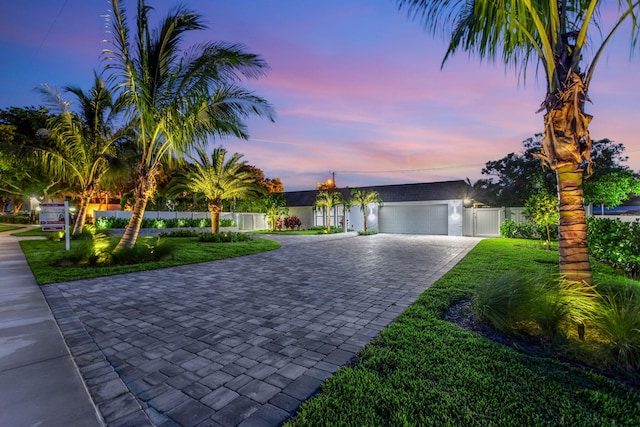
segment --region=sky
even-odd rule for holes
[[[271,102],[277,114],[275,123],[256,118],[248,119],[250,140],[222,139],[210,142],[244,155],[243,160],[262,169],[268,178],[281,178],[287,191],[309,190],[334,175],[338,187],[396,184],[482,178],[481,171],[486,162],[522,150],[522,140],[542,131],[543,115],[537,112],[546,88],[532,68],[524,82],[510,69],[501,64],[482,63],[477,57],[460,51],[440,69],[446,46],[445,40],[428,34],[403,11],[398,11],[395,0],[159,0],[150,2],[156,9],[150,22],[158,22],[169,7],[181,3],[202,14],[209,28],[190,38],[190,44],[203,40],[242,43],[248,51],[261,55],[271,67],[266,77],[242,84]],[[42,98],[34,89],[40,85],[91,87],[93,69],[101,68],[101,53],[111,39],[104,18],[110,12],[109,0],[0,0],[0,109],[43,105]],[[592,139],[608,138],[625,145],[629,168],[640,171],[640,49],[631,55],[628,30],[618,33],[598,65],[589,93],[592,103],[585,108],[594,118],[590,127]],[[135,19],[135,1],[126,0],[130,23]],[[616,9],[604,9],[605,22]]]

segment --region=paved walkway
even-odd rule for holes
[[[317,392],[322,382],[348,361],[429,286],[465,255],[480,239],[431,236],[384,235],[357,237],[350,233],[346,235],[314,236],[277,236],[283,248],[270,252],[201,264],[44,286],[42,289],[96,406],[108,426],[277,426],[291,416],[302,402]],[[85,390],[76,384],[75,390],[56,394],[64,403],[84,401],[77,392]],[[27,373],[14,381],[38,385],[45,380],[36,373]],[[58,338],[33,344],[46,349],[62,345]],[[88,423],[45,420],[44,425],[100,425]],[[16,402],[16,408],[29,411],[33,401]],[[5,400],[5,379],[0,377],[0,403]],[[0,358],[0,370],[5,376],[4,358]],[[33,425],[37,423],[10,423],[6,425]],[[0,312],[11,309],[2,305]]]
[[[27,264],[16,237],[8,235],[12,232],[2,232],[0,239],[0,426],[99,426],[104,425],[87,391],[50,310]]]

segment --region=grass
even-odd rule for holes
[[[469,296],[476,285],[511,272],[524,276],[547,276],[557,272],[558,252],[526,247],[526,242],[510,239],[488,239],[482,241],[457,265],[427,290],[368,346],[359,355],[353,366],[341,369],[324,383],[319,394],[302,405],[288,426],[342,425],[347,426],[410,426],[431,425],[454,426],[597,426],[640,426],[640,390],[586,370],[571,366],[554,359],[530,356],[466,330],[443,319],[443,314],[450,305]],[[607,266],[593,262],[594,277],[601,282],[622,280],[617,273]]]
[[[255,238],[248,242],[224,243],[201,243],[195,238],[165,238],[174,248],[173,257],[169,259],[141,264],[135,264],[107,267],[54,267],[55,263],[59,263],[70,254],[65,249],[65,241],[35,240],[22,240],[20,244],[38,284],[41,285],[67,281],[163,268],[210,261],[253,254],[279,248],[279,243],[265,239]],[[139,237],[136,246],[152,244],[157,241],[157,237]],[[71,253],[87,242],[83,240],[71,241]],[[107,240],[110,247],[114,247],[119,239],[114,237]]]
[[[0,225],[0,232],[2,232],[16,230],[24,228],[26,226],[14,225]]]

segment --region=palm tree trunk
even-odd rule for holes
[[[215,201],[209,204],[209,209],[211,216],[211,231],[214,235],[219,232],[219,221],[220,213],[222,209],[222,201],[218,202],[219,201]]]
[[[116,252],[123,248],[132,248],[136,243],[149,196],[149,191],[146,190],[150,185],[150,179],[145,175],[140,175],[137,179],[136,187],[134,191],[135,201],[133,208],[132,216],[129,223],[125,229],[123,236],[113,251]]]
[[[88,211],[88,205],[90,201],[90,197],[83,195],[80,199],[80,205],[78,209],[77,216],[75,220],[72,235],[79,235],[82,231],[85,224],[87,209]]]
[[[559,196],[559,248],[560,272],[563,277],[569,280],[585,281],[592,284],[592,275],[587,244],[587,232],[582,183],[583,177],[583,172],[577,164],[571,164],[557,168],[556,172]]]
[[[363,220],[364,226],[363,231],[365,235],[367,231],[367,220],[366,209],[363,215]]]
[[[331,208],[329,207],[327,207],[327,233],[330,233],[331,223]]]

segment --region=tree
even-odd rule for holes
[[[353,189],[351,192],[351,203],[359,206],[362,214],[363,214],[363,225],[364,223],[363,231],[366,235],[367,229],[367,208],[369,204],[375,203],[382,204],[382,200],[378,192],[374,191],[370,191],[357,189]]]
[[[206,29],[201,16],[182,6],[172,9],[154,31],[149,26],[149,16],[152,9],[144,0],[138,0],[135,39],[131,40],[122,0],[111,0],[113,12],[111,19],[114,47],[105,51],[106,60],[122,90],[122,94],[128,105],[128,118],[135,133],[139,156],[136,161],[134,193],[135,201],[131,219],[115,251],[135,245],[147,202],[155,192],[157,175],[162,165],[183,161],[186,154],[212,137],[232,135],[244,139],[248,138],[247,128],[243,120],[254,115],[273,120],[273,110],[268,101],[237,85],[243,79],[257,78],[265,74],[268,66],[259,56],[246,52],[243,46],[223,43],[205,42],[181,49],[186,38],[192,32]]]
[[[627,199],[640,193],[640,178],[627,166],[621,164],[627,161],[628,157],[623,155],[625,148],[623,144],[612,142],[608,138],[593,142],[591,157],[594,165],[592,175],[587,178],[584,184],[585,202],[589,204],[605,206],[610,208],[621,205]]]
[[[264,171],[254,165],[246,164],[245,169],[253,174],[257,183],[264,188],[267,192],[272,193],[279,193],[284,192],[284,187],[281,179],[277,178],[273,178],[273,179],[265,177]]]
[[[546,239],[547,249],[550,249],[551,241],[550,225],[557,224],[559,219],[558,214],[558,197],[544,191],[537,192],[539,193],[534,194],[525,202],[524,216],[537,225],[546,229]]]
[[[47,123],[52,116],[45,107],[28,107],[24,108],[12,107],[0,111],[0,196],[4,198],[4,205],[13,205],[15,213],[20,210],[25,200],[37,195],[41,200],[48,201],[50,195],[59,193],[61,189],[59,180],[51,177],[33,157],[31,147],[48,148],[54,143],[46,129]]]
[[[582,182],[584,171],[590,172],[591,141],[588,128],[592,117],[584,112],[584,106],[595,69],[606,47],[614,34],[626,20],[631,26],[631,46],[635,47],[640,28],[640,2],[619,1],[617,10],[607,8],[607,17],[613,17],[613,27],[605,29],[601,11],[603,1],[595,0],[536,1],[524,0],[499,0],[495,1],[475,0],[398,0],[399,8],[406,7],[412,17],[420,20],[426,28],[434,33],[448,33],[452,35],[442,64],[459,48],[478,53],[481,59],[502,60],[507,66],[516,65],[524,75],[532,60],[538,62],[536,69],[544,72],[546,92],[542,107],[545,112],[542,150],[537,156],[556,173],[559,199],[559,244],[560,272],[566,279],[593,282],[587,244],[587,233]],[[605,35],[600,43],[594,36],[594,32]]]
[[[235,152],[230,158],[226,160],[227,150],[219,146],[213,150],[210,158],[204,149],[196,150],[197,158],[194,158],[193,169],[186,177],[188,189],[196,193],[200,193],[208,200],[208,207],[211,217],[211,233],[219,233],[219,217],[225,200],[240,198],[254,198],[266,192],[255,181],[253,174],[243,169],[246,163],[241,161],[242,155]]]
[[[286,201],[281,193],[269,193],[263,200],[265,214],[265,218],[269,224],[271,231],[275,231],[277,224],[281,217],[288,214],[288,209],[286,206]]]
[[[336,191],[318,191],[314,205],[314,209],[322,208],[326,209],[327,217],[327,233],[331,233],[331,212],[334,206],[342,204],[342,196],[340,192]]]
[[[483,202],[496,206],[522,206],[532,195],[542,191],[557,193],[556,175],[548,168],[544,167],[534,155],[542,146],[542,134],[538,134],[523,141],[523,151],[519,154],[511,153],[499,160],[487,162],[481,173],[491,178],[478,180],[474,186],[482,191]],[[584,186],[585,203],[590,204],[605,204],[611,207],[620,205],[625,199],[636,192],[637,180],[635,175],[623,162],[627,161],[627,157],[623,155],[625,148],[623,144],[617,144],[605,138],[601,140],[593,141],[591,150],[592,174],[585,179]]]
[[[78,210],[72,234],[76,235],[82,232],[90,200],[95,196],[100,182],[111,166],[116,163],[115,144],[125,130],[114,130],[114,121],[122,109],[120,101],[112,97],[112,90],[95,71],[93,86],[87,93],[78,87],[68,86],[64,88],[65,92],[72,94],[78,101],[78,112],[70,111],[71,103],[63,100],[58,92],[46,86],[41,91],[57,114],[49,119],[47,125],[54,144],[50,147],[42,148],[34,147],[33,152],[48,173],[77,188],[79,203]]]

